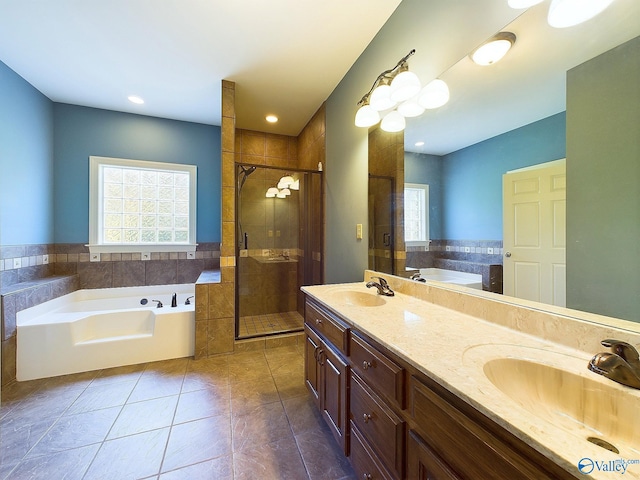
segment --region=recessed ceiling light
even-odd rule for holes
[[[267,115],[265,118],[267,122],[271,123],[275,123],[278,121],[278,117],[274,115]]]
[[[144,100],[140,97],[135,95],[130,95],[129,97],[128,95],[128,100],[133,103],[138,104],[144,104]]]
[[[415,146],[418,147],[424,146],[425,142],[423,141],[419,141],[415,143]]]

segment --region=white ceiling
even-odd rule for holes
[[[0,0],[0,59],[53,101],[209,124],[220,125],[221,79],[236,81],[237,127],[296,136],[396,9],[401,0],[83,0]],[[505,0],[430,0],[426,7],[417,0],[405,0],[403,16],[394,23],[406,22],[414,4],[424,13],[419,38],[400,40],[418,51],[408,64],[425,81],[437,76],[449,82],[452,100],[445,106],[408,121],[405,137],[406,150],[443,155],[565,110],[565,71],[640,34],[640,0],[615,0],[607,10],[589,22],[567,29],[552,29],[546,23],[547,0],[523,13],[509,9]],[[503,61],[490,67],[478,67],[459,52],[476,48],[479,32],[494,32],[512,30],[518,37],[515,46]],[[142,107],[130,103],[125,97],[135,93],[147,101]],[[266,124],[263,117],[271,112],[281,117],[277,125]],[[436,65],[454,65],[442,72],[434,72]],[[425,140],[425,147],[414,147],[416,140]],[[450,33],[450,25],[467,25]],[[402,36],[402,25],[396,26],[397,35]]]
[[[237,125],[242,128],[296,135],[326,99],[398,5],[399,0],[56,0],[0,0],[0,59],[52,101],[215,125],[221,124],[221,81],[225,79],[237,82]],[[272,112],[281,118],[276,126],[267,125],[263,116]],[[126,99],[132,93],[144,98],[145,104],[137,107]]]
[[[640,0],[615,0],[610,7],[592,20],[570,28],[558,29],[549,26],[546,19],[550,2],[546,1],[527,10],[505,26],[496,25],[494,31],[512,31],[517,37],[515,45],[503,60],[491,66],[482,67],[474,64],[467,55],[453,62],[453,66],[438,76],[449,84],[451,101],[440,109],[428,111],[418,118],[408,119],[405,134],[405,150],[440,155],[446,154],[566,110],[566,71],[616,46],[640,35]],[[410,62],[411,69],[419,70],[422,59],[429,56],[417,55]],[[421,140],[425,142],[424,147],[416,147],[415,142]],[[471,51],[478,45],[470,44],[467,51]]]

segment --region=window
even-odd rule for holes
[[[196,166],[91,156],[90,161],[90,253],[103,253],[155,251],[195,252],[196,212]]]
[[[429,194],[428,185],[422,184],[405,184],[404,197],[405,244],[408,246],[428,246],[429,240],[429,218],[428,214],[429,210],[428,204]]]

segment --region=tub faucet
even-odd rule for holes
[[[611,349],[611,352],[604,352],[596,354],[589,362],[588,369],[618,383],[640,390],[640,360],[638,352],[633,346],[623,341],[612,339],[605,339],[600,342],[603,346]]]
[[[426,279],[422,278],[420,272],[416,272],[410,276],[410,279],[413,280],[420,282],[425,282],[426,284]]]
[[[371,277],[372,280],[366,283],[366,287],[369,288],[376,287],[379,295],[390,296],[394,296],[394,291],[390,287],[385,279],[381,277]],[[378,282],[373,281],[376,278]]]
[[[190,305],[191,303],[190,299],[194,298],[194,296],[189,296],[185,301],[185,305]]]
[[[157,302],[157,304],[156,308],[162,308],[163,306],[162,302],[158,300],[150,300],[153,302]]]
[[[171,307],[177,307],[177,293],[172,294]]]

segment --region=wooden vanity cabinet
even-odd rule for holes
[[[564,480],[577,478],[448,390],[364,334],[348,327],[340,318],[308,298],[305,311],[306,353],[306,383],[331,430],[357,473],[357,478],[395,480],[442,480],[481,479]]]
[[[341,321],[307,302],[305,327],[305,383],[324,419],[345,455],[349,456],[348,397],[348,376],[349,368],[343,354],[330,342],[319,334],[315,327],[322,325],[324,334],[328,331],[336,338],[336,332],[342,331],[348,335],[348,329]]]

